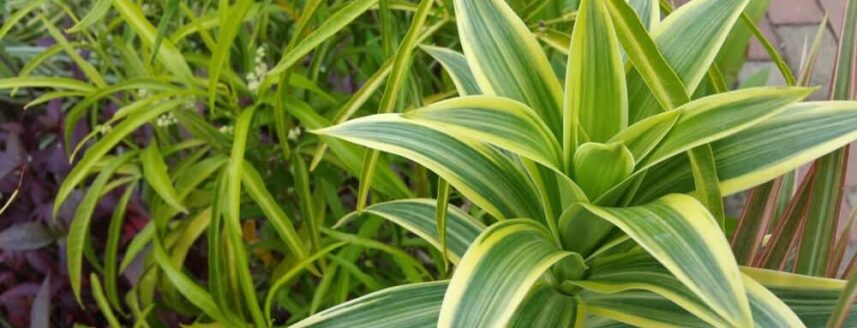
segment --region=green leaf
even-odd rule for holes
[[[326,19],[324,24],[320,26],[294,46],[289,52],[285,54],[274,68],[269,71],[268,76],[281,74],[319,45],[347,26],[353,21],[376,4],[379,0],[357,0],[349,3]]]
[[[442,249],[435,218],[435,214],[437,209],[435,201],[430,199],[406,199],[374,204],[366,208],[361,212],[354,212],[343,217],[335,226],[341,226],[352,221],[364,213],[376,215],[394,223],[404,228],[425,240],[438,249]],[[447,209],[446,245],[448,246],[448,256],[453,263],[457,263],[478,235],[485,229],[484,225],[457,207],[449,205]]]
[[[243,172],[244,156],[251,124],[256,109],[251,107],[242,111],[236,120],[234,127],[234,135],[229,164],[226,169],[226,181],[227,187],[225,196],[225,230],[228,242],[233,249],[232,254],[237,273],[240,290],[244,298],[243,303],[249,310],[255,326],[264,326],[266,322],[258,303],[255,288],[242,237],[242,230],[240,221],[241,183]]]
[[[674,194],[666,196],[646,205],[624,208],[615,208],[601,207],[589,204],[581,204],[577,207],[611,223],[623,231],[656,259],[716,313],[733,326],[748,327],[752,326],[752,317],[739,270],[727,241],[723,235],[711,231],[719,231],[719,227],[707,209],[691,196]]]
[[[336,126],[314,132],[322,135],[335,137],[364,146],[399,155],[419,163],[445,179],[460,192],[489,213],[499,218],[525,217],[530,218],[540,218],[543,214],[536,192],[528,180],[514,163],[503,154],[483,144],[465,142],[448,135],[402,118],[396,114],[381,114],[352,120]]]
[[[157,264],[167,278],[185,298],[201,310],[208,316],[220,322],[226,323],[237,326],[242,326],[243,324],[224,315],[210,294],[203,288],[194,282],[193,278],[187,276],[173,265],[169,257],[163,248],[160,241],[156,239],[153,243],[154,249],[154,257]]]
[[[254,1],[246,0],[239,0],[230,6],[228,1],[220,1],[221,7],[217,8],[220,15],[220,24],[216,46],[212,51],[211,59],[208,68],[208,92],[209,102],[213,108],[217,90],[217,86],[222,70],[229,60],[230,55],[230,51],[242,25],[245,17]]]
[[[602,0],[581,0],[573,30],[566,72],[563,112],[563,152],[565,166],[570,166],[577,147],[585,141],[605,142],[628,125],[628,114],[627,91],[625,81],[625,73],[620,52],[619,43],[611,20]],[[584,139],[578,136],[580,130],[589,138]]]
[[[726,326],[730,324],[716,313],[679,280],[650,256],[637,254],[632,251],[623,255],[598,257],[591,261],[591,267],[585,280],[572,282],[590,292],[611,294],[642,290],[660,295],[711,326]],[[588,301],[585,296],[583,301]],[[583,295],[591,295],[588,292]]]
[[[335,138],[323,135],[318,135],[324,145],[328,145],[339,160],[339,164],[353,176],[359,176],[363,157],[364,151],[358,147],[344,142]],[[380,165],[376,169],[376,173],[374,177],[373,186],[379,191],[389,197],[398,199],[412,197],[409,189],[404,184],[400,178],[393,172],[385,159],[380,159]],[[310,129],[320,129],[331,125],[329,121],[314,111],[314,109],[307,104],[296,99],[290,98],[286,98],[288,112],[298,119],[305,128]]]
[[[591,200],[596,198],[627,177],[633,172],[634,166],[634,159],[632,154],[625,146],[620,143],[603,144],[597,143],[585,143],[579,147],[574,155],[573,164],[573,170],[575,177],[575,181]],[[610,163],[610,165],[605,165],[605,163]]]
[[[784,272],[746,267],[741,267],[744,274],[765,287],[778,297],[792,309],[807,327],[822,327],[826,325],[836,306],[838,298],[846,285],[846,281],[842,280],[807,276]],[[849,327],[857,325],[857,308],[852,307],[845,318],[843,327]]]
[[[121,235],[126,212],[127,206],[137,187],[136,182],[127,185],[122,195],[119,199],[111,217],[110,223],[108,229],[108,235],[105,247],[104,264],[104,273],[106,296],[112,305],[121,312],[121,308],[119,299],[117,279],[118,275],[118,265],[117,261]]]
[[[128,135],[144,124],[175,107],[185,103],[187,100],[183,98],[178,99],[170,100],[148,108],[148,110],[131,115],[112,129],[109,133],[87,150],[83,157],[71,171],[65,179],[59,189],[56,196],[53,211],[55,217],[60,207],[75,187],[87,176],[98,161],[123,139]]]
[[[95,299],[99,309],[101,313],[105,318],[107,322],[111,328],[117,328],[121,327],[115,315],[111,309],[106,297],[102,286],[100,281],[97,276],[93,273],[90,274],[91,287],[93,296]]]
[[[576,311],[578,302],[574,297],[560,293],[556,289],[549,285],[545,284],[539,284],[531,289],[509,324],[509,327],[527,328],[530,327],[566,327],[584,314]]]
[[[302,260],[307,257],[308,252],[289,217],[270,193],[265,186],[264,180],[255,168],[250,163],[245,161],[242,167],[243,171],[242,180],[246,191],[260,207],[277,233],[298,261]]]
[[[548,231],[538,223],[523,219],[502,221],[490,227],[477,238],[461,260],[451,280],[441,308],[438,326],[445,327],[505,326],[510,322],[516,310],[527,295],[529,290],[549,267],[572,253],[562,251],[553,241]]]
[[[112,0],[99,0],[93,4],[89,12],[78,22],[73,26],[66,31],[69,33],[76,33],[84,30],[96,23],[104,17],[108,12],[112,5]]]
[[[660,295],[645,291],[632,290],[607,294],[584,292],[582,296],[587,313],[593,314],[597,317],[588,317],[585,322],[587,327],[626,327],[626,325],[604,322],[603,318],[609,318],[635,327],[675,327],[698,328],[711,327],[711,325],[692,315]]]
[[[122,17],[139,36],[145,45],[153,49],[157,36],[157,31],[146,18],[142,11],[135,3],[130,0],[113,0],[113,5]],[[182,54],[170,40],[164,40],[159,48],[157,57],[160,63],[170,72],[178,77],[183,83],[194,85],[194,77]]]
[[[424,26],[431,8],[434,3],[434,0],[421,0],[419,6],[405,35],[395,52],[392,69],[386,83],[384,92],[379,105],[378,113],[393,113],[399,103],[399,97],[411,64],[411,56],[419,38],[420,31]],[[360,176],[360,183],[358,191],[356,208],[360,210],[364,208],[366,204],[380,154],[374,149],[366,153],[364,159]]]
[[[450,49],[424,45],[419,47],[442,65],[444,69],[449,75],[456,87],[460,96],[476,95],[483,94],[470,68],[464,55]]]
[[[857,138],[857,102],[838,102],[809,102],[789,105],[785,110],[770,118],[749,128],[712,143],[712,147],[717,166],[721,189],[724,195],[729,195],[766,182],[793,170],[803,164],[841,147]],[[686,158],[676,157],[649,170],[642,185],[646,186],[635,196],[635,202],[650,200],[671,192],[686,192],[692,190],[692,178]]]
[[[510,7],[503,0],[454,0],[454,6],[459,35],[467,62],[482,92],[487,95],[496,95],[520,101],[537,111],[542,119],[551,129],[555,136],[561,136],[561,118],[562,88],[551,68],[548,60],[535,37]]]
[[[711,147],[707,144],[693,148],[687,152],[689,158],[696,189],[695,196],[711,213],[717,221],[721,229],[725,229],[725,217],[723,199],[719,184],[719,180]]]
[[[106,185],[119,167],[137,155],[137,151],[130,151],[120,156],[109,159],[106,166],[102,169],[78,205],[71,223],[66,240],[66,254],[68,269],[68,274],[72,290],[79,304],[81,302],[80,286],[82,277],[84,250],[89,233],[89,228],[95,208],[99,200]]]
[[[651,30],[653,26],[659,23],[661,17],[660,14],[659,2],[656,0],[629,0],[628,3],[637,15],[643,26],[647,30]]]
[[[786,109],[786,106],[802,99],[810,93],[811,89],[801,88],[765,87],[759,88],[743,89],[731,92],[718,94],[690,102],[676,109],[682,113],[674,126],[646,158],[642,159],[638,165],[638,170],[649,167],[658,162],[693,148],[725,137],[750,127]]]
[[[660,142],[667,134],[675,124],[681,115],[681,111],[671,111],[651,116],[638,122],[623,130],[611,139],[608,143],[621,143],[627,147],[635,159],[640,159],[646,157]]]
[[[62,77],[46,77],[36,76],[38,77],[6,78],[0,79],[0,89],[23,88],[61,88],[78,91],[87,92],[91,92],[95,91],[95,87],[93,85],[74,79]]]
[[[404,285],[389,288],[378,291],[336,306],[316,314],[294,324],[290,328],[315,327],[330,327],[377,328],[385,327],[406,328],[436,327],[439,312],[448,284],[447,280]]]
[[[157,143],[154,139],[149,146],[144,149],[140,154],[140,158],[143,169],[143,175],[147,182],[163,201],[175,209],[183,213],[187,213],[187,209],[182,203],[181,198],[177,195],[170,178],[166,164],[163,159]]]
[[[661,22],[655,25],[651,32],[652,38],[666,61],[686,87],[687,94],[692,94],[706,75],[718,52],[749,0],[697,0],[682,6]],[[635,70],[628,74],[629,121],[633,123],[661,111],[657,98],[650,90],[642,75]],[[715,25],[698,24],[702,20],[719,22]],[[617,7],[618,1],[612,0],[613,8]],[[614,19],[615,22],[622,19]]]
[[[443,101],[403,114],[404,118],[410,119],[435,129],[462,139],[491,144],[532,160],[559,171],[561,167],[560,146],[548,128],[537,115],[535,111],[518,102],[504,98],[489,96],[467,96]]]

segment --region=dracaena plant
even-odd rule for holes
[[[844,101],[801,102],[813,89],[797,87],[766,87],[717,92],[693,98],[702,82],[717,85],[717,74],[708,69],[749,0],[694,0],[659,21],[658,1],[596,0],[581,0],[570,39],[565,74],[556,74],[532,33],[506,2],[499,0],[455,0],[454,8],[463,54],[448,49],[425,47],[446,69],[461,96],[402,113],[384,113],[352,120],[314,132],[405,157],[430,169],[441,178],[438,200],[410,199],[374,204],[342,219],[341,225],[358,219],[361,213],[373,214],[401,225],[439,248],[455,266],[450,280],[392,287],[337,306],[299,322],[297,326],[396,326],[486,327],[507,326],[609,326],[626,324],[638,326],[795,327],[824,325],[843,281],[738,266],[724,232],[722,197],[762,184],[857,139],[857,103]],[[448,185],[496,219],[488,226],[454,207],[447,207]],[[370,153],[364,163],[362,189],[368,185],[377,155]]]

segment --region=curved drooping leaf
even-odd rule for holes
[[[594,314],[597,317],[588,317],[584,323],[586,327],[644,327],[707,328],[711,326],[660,295],[642,290],[630,290],[607,294],[584,291],[582,297],[587,314]],[[625,324],[619,324],[612,322],[603,322],[603,317],[618,321]]]
[[[179,98],[161,103],[151,107],[147,110],[131,115],[113,128],[109,133],[87,150],[85,154],[78,163],[74,167],[63,182],[57,192],[53,210],[54,216],[58,212],[59,208],[75,187],[87,176],[94,165],[117,144],[129,134],[144,124],[164,113],[188,101],[183,98]]]
[[[560,146],[545,123],[540,119],[535,111],[520,103],[506,98],[487,96],[469,96],[456,98],[432,104],[414,111],[404,113],[403,117],[417,121],[433,128],[455,136],[461,139],[470,139],[475,142],[482,142],[494,145],[558,170],[561,166],[560,153]]]
[[[113,6],[128,24],[138,35],[145,45],[153,47],[156,42],[157,36],[157,31],[146,18],[142,10],[133,1],[127,0],[113,0]],[[181,81],[190,85],[194,84],[194,78],[192,72],[180,50],[169,40],[165,38],[160,45],[157,54],[158,61],[173,74],[178,76]]]
[[[381,327],[410,328],[435,327],[443,298],[448,286],[448,281],[430,282],[404,285],[384,289],[338,305],[313,315],[294,324],[289,328],[314,327],[335,327],[372,328]]]
[[[306,37],[281,58],[277,65],[269,71],[269,75],[280,74],[285,71],[311,51],[317,47],[323,42],[347,26],[354,20],[378,2],[378,0],[361,0],[351,2],[333,14],[324,21],[326,22],[312,32],[313,33]]]
[[[741,267],[743,273],[769,290],[794,311],[807,327],[821,327],[826,325],[836,306],[837,300],[846,283],[844,280],[833,279],[807,276],[784,272],[755,268]],[[843,327],[857,326],[857,308],[852,307],[845,318]]]
[[[363,212],[376,215],[399,225],[424,239],[440,250],[441,248],[435,217],[437,203],[430,199],[405,199],[373,204],[364,209]],[[485,228],[485,226],[457,207],[450,205],[447,208],[446,244],[448,248],[448,256],[453,263],[457,263],[472,243]],[[354,212],[340,219],[336,226],[340,226],[356,219],[361,213]]]
[[[720,49],[749,0],[696,0],[682,6],[652,28],[651,35],[666,61],[684,84],[689,95],[694,92],[704,77]],[[628,74],[629,114],[629,122],[635,122],[661,111],[660,106],[639,73],[633,71]],[[718,21],[717,25],[699,24],[699,20]]]
[[[460,96],[475,95],[483,94],[469,67],[466,59],[464,55],[450,49],[424,45],[419,47],[440,63],[448,74],[455,85]]]
[[[651,166],[667,158],[674,156],[697,146],[712,142],[750,127],[786,109],[789,104],[799,101],[810,93],[812,89],[802,88],[765,87],[736,90],[732,92],[718,94],[696,100],[675,109],[682,113],[670,130],[646,158],[640,160],[637,169],[641,170]]]
[[[579,302],[574,297],[560,293],[554,288],[546,284],[540,284],[532,288],[526,298],[518,309],[508,326],[521,328],[538,327],[566,327],[584,314],[577,311]]]
[[[562,251],[554,242],[545,228],[532,220],[514,219],[498,223],[485,230],[474,242],[465,254],[455,271],[444,299],[438,322],[439,327],[451,327],[504,326],[509,323],[515,311],[526,297],[530,289],[548,268],[572,253]]]
[[[803,164],[841,147],[857,138],[857,102],[840,102],[808,102],[790,105],[782,112],[760,123],[711,144],[717,166],[717,174],[720,179],[720,186],[724,195],[729,195],[765,182],[791,171]],[[691,172],[686,158],[678,156],[649,169],[639,192],[634,199],[635,203],[644,202],[672,192],[687,192],[693,189]]]
[[[619,43],[612,22],[602,0],[581,0],[572,35],[565,80],[565,89],[563,109],[563,142],[565,163],[570,163],[576,147],[586,141],[605,142],[628,125],[628,102],[624,68],[620,52]],[[587,140],[582,140],[577,134],[581,131],[586,134]]]
[[[381,114],[351,120],[342,124],[314,132],[322,135],[335,137],[364,146],[400,155],[416,162],[430,169],[446,180],[459,191],[479,206],[498,218],[524,217],[529,218],[541,218],[543,214],[536,192],[526,177],[505,155],[483,144],[466,142],[406,119],[396,114]]]
[[[220,322],[241,325],[230,317],[223,314],[210,294],[203,288],[194,282],[195,281],[173,266],[169,257],[163,248],[160,241],[155,239],[153,243],[154,247],[154,257],[156,262],[169,281],[176,286],[177,290],[193,304],[210,317]]]
[[[556,137],[561,135],[561,116],[562,88],[536,38],[508,4],[502,0],[455,0],[454,6],[459,35],[466,60],[482,92],[487,95],[497,95],[520,101],[537,111],[542,119],[551,129]]]
[[[71,286],[76,299],[80,304],[81,300],[80,290],[83,268],[83,258],[85,245],[90,233],[89,229],[93,213],[105,187],[119,167],[137,155],[138,151],[130,151],[120,156],[109,159],[106,166],[102,169],[77,207],[66,238],[66,253],[68,274]]]
[[[307,257],[307,250],[305,246],[302,242],[290,218],[277,202],[267,189],[261,176],[258,172],[249,162],[245,162],[243,166],[242,183],[247,192],[259,206],[265,214],[271,224],[298,261],[302,260]]]
[[[573,282],[575,284],[591,292],[610,294],[641,290],[657,294],[666,299],[710,325],[717,326],[726,326],[730,324],[722,318],[710,308],[698,297],[653,258],[644,254],[627,256],[606,256],[602,258],[597,258],[590,262],[590,269],[586,280]]]
[[[150,145],[140,152],[140,159],[143,170],[143,175],[145,179],[158,196],[171,207],[180,212],[187,213],[186,207],[182,204],[182,200],[177,194],[172,182],[165,163],[158,146],[157,141],[153,140]]]
[[[719,231],[719,226],[704,206],[691,196],[674,194],[663,197],[653,202],[640,206],[621,208],[601,207],[589,204],[579,204],[578,208],[613,224],[624,232],[657,260],[710,308],[731,325],[747,327],[752,326],[752,317],[738,266],[731,254],[729,243],[723,235],[711,231]]]

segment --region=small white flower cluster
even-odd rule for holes
[[[137,98],[142,99],[149,97],[151,94],[148,89],[142,88],[140,89],[138,89],[137,94],[136,93]]]
[[[224,134],[228,135],[232,135],[234,131],[234,126],[230,125],[224,125],[219,128],[219,131]]]
[[[172,112],[167,112],[157,118],[156,126],[161,127],[168,127],[177,123],[178,123],[178,119],[176,118]]]
[[[247,74],[246,79],[248,84],[248,88],[251,92],[256,93],[260,85],[263,78],[267,73],[268,67],[265,61],[266,53],[265,47],[259,47],[256,52],[255,61],[255,66],[254,71]]]
[[[102,124],[104,125],[99,125],[95,127],[95,129],[99,134],[104,135],[108,134],[111,130],[112,132],[112,126],[109,124]]]
[[[301,130],[300,126],[297,126],[289,130],[287,138],[293,141],[296,141],[301,134]]]

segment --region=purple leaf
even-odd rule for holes
[[[0,249],[15,251],[30,250],[34,250],[52,244],[55,238],[49,229],[40,223],[29,222],[15,225],[8,228],[0,233]]]

